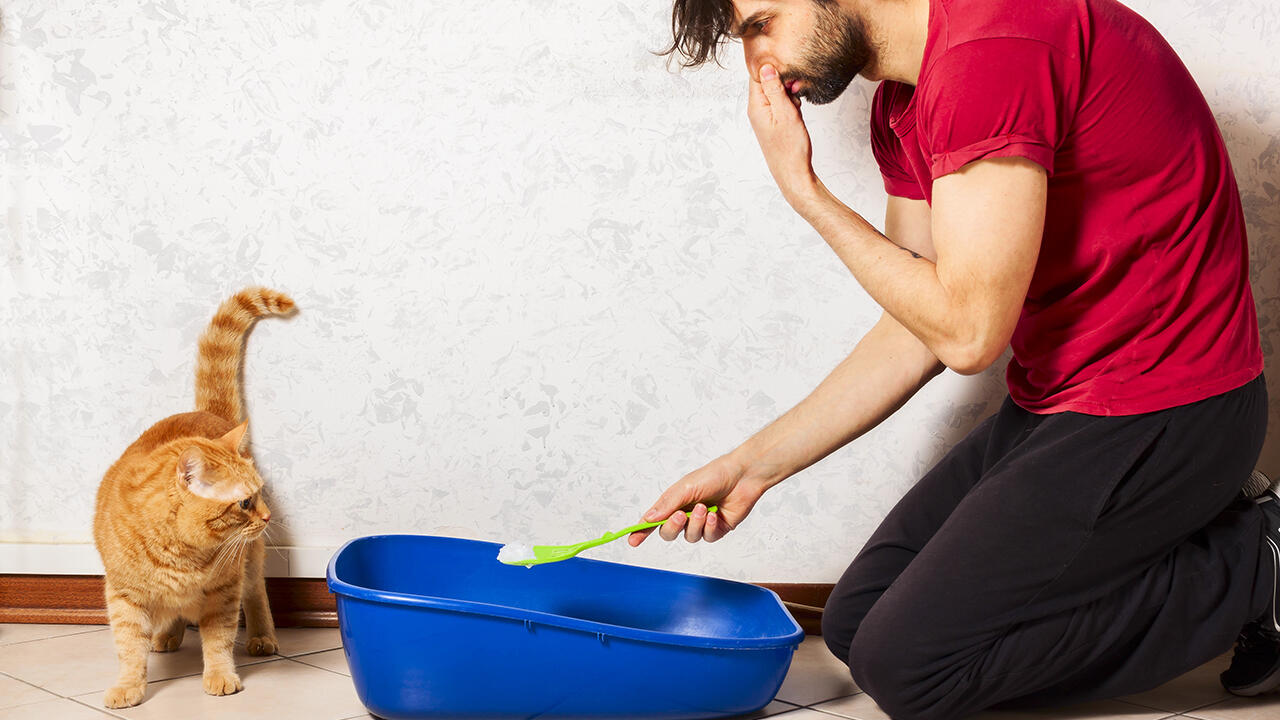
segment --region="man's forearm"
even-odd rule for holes
[[[731,455],[744,469],[744,476],[770,487],[816,462],[874,427],[899,408],[922,386],[941,371],[943,365],[921,342],[887,313],[858,344],[855,348],[806,399],[737,448]]]
[[[964,298],[951,291],[940,278],[935,263],[896,245],[863,218],[833,196],[819,183],[795,209],[815,228],[872,298],[948,365],[963,371],[978,361],[969,357],[974,351],[975,339],[983,330],[973,326],[981,315],[967,311]]]

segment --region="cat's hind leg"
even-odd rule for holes
[[[203,684],[205,692],[211,695],[227,695],[235,693],[244,688],[235,670],[233,655],[234,645],[239,623],[240,601],[240,578],[237,574],[222,585],[207,591],[201,610],[199,624],[204,663]],[[230,573],[239,573],[233,569]]]
[[[265,541],[263,536],[259,536],[252,544],[248,552],[243,583],[243,605],[247,635],[246,648],[249,655],[260,656],[273,654],[279,649],[265,586],[264,569]]]
[[[138,705],[145,695],[148,650],[151,640],[152,629],[150,616],[145,608],[117,590],[108,581],[105,585],[108,616],[120,665],[117,683],[105,693],[104,703],[107,708],[123,708]]]
[[[169,652],[176,651],[181,645],[186,629],[186,619],[178,617],[157,629],[152,636],[151,649],[155,652]]]

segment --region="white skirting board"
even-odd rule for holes
[[[0,544],[0,574],[40,574],[103,575],[103,567],[96,548],[90,543],[49,544],[4,542]],[[327,564],[338,548],[316,547],[282,547],[268,546],[266,560],[266,575],[272,577],[325,578]]]

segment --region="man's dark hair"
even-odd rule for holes
[[[678,64],[685,69],[697,67],[708,61],[718,62],[717,53],[719,47],[731,33],[734,11],[732,0],[673,0],[672,24],[673,44],[659,54],[669,56],[678,52],[684,59]]]
[[[733,24],[734,8],[732,0],[674,0],[672,15],[673,44],[659,54],[669,57],[678,52],[684,59],[679,63],[682,68],[695,68],[709,61],[719,64],[717,52],[726,39],[735,37]],[[816,5],[829,6],[837,0],[812,0]]]

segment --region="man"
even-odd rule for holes
[[[884,311],[882,318],[807,399],[730,453],[683,478],[664,493],[644,519],[671,518],[659,535],[714,542],[742,522],[764,491],[874,427],[943,369],[980,373],[1012,346],[1007,401],[914,486],[887,517],[834,588],[823,617],[823,638],[863,689],[894,718],[955,718],[992,706],[1043,706],[1135,693],[1158,685],[1240,644],[1223,684],[1242,695],[1280,686],[1280,626],[1275,622],[1280,500],[1264,484],[1244,489],[1265,434],[1267,403],[1241,205],[1224,143],[1202,94],[1169,45],[1140,16],[1111,0],[674,0],[672,49],[693,66],[712,58],[724,38],[742,39],[749,79],[748,115],[772,174],[786,201],[818,231]],[[830,103],[857,74],[878,81],[870,137],[889,197],[884,235],[830,194],[813,172],[800,102]]]

